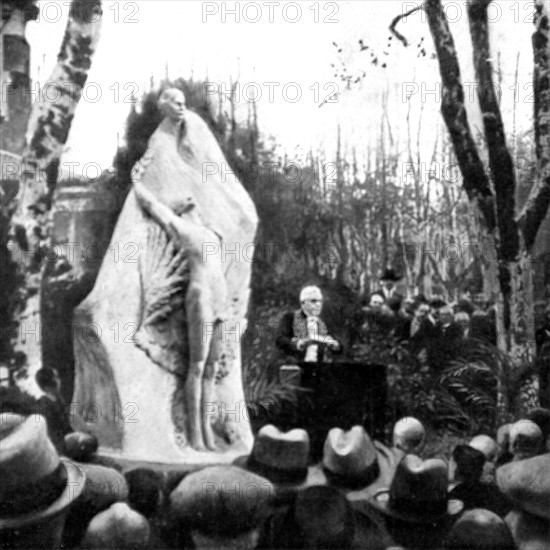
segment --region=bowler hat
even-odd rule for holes
[[[10,530],[36,524],[57,516],[66,510],[83,489],[85,476],[81,469],[69,460],[60,458],[47,434],[47,426],[45,418],[39,415],[33,415],[26,417],[10,413],[1,413],[0,421],[0,530]]]
[[[465,512],[456,522],[453,526],[447,538],[445,547],[450,550],[513,550],[515,547],[514,541],[509,529],[503,519],[493,512],[485,509],[472,509]]]
[[[389,489],[382,489],[369,499],[370,504],[385,515],[407,522],[416,523],[431,523],[459,513],[464,507],[462,500],[448,499],[447,494],[448,483],[447,478],[447,467],[444,461],[439,459],[429,459],[425,461],[415,455],[406,455],[398,465]]]
[[[301,483],[307,477],[310,442],[308,433],[302,429],[295,429],[285,432],[270,424],[261,428],[256,436],[251,454],[237,458],[233,464],[242,467],[267,478],[277,484],[294,483]]]

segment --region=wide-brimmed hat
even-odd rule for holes
[[[462,501],[453,499],[449,500],[447,495],[448,483],[447,464],[441,459],[429,459],[425,461],[415,455],[406,455],[397,466],[393,480],[389,488],[380,490],[369,499],[370,504],[385,515],[407,522],[420,523],[431,523],[459,513],[464,506]]]
[[[251,454],[237,458],[233,464],[251,471],[267,478],[274,483],[283,484],[290,484],[301,483],[306,479],[308,472],[308,461],[310,446],[309,434],[304,429],[295,429],[285,432],[270,424],[261,428],[256,436]]]
[[[373,442],[363,427],[358,425],[347,431],[340,428],[332,428],[328,433],[324,445],[322,465],[328,480],[334,484],[350,487],[364,486],[378,477],[379,469],[377,452]]]
[[[0,530],[20,528],[45,521],[64,512],[79,495],[84,487],[85,476],[81,469],[69,460],[60,458],[47,434],[47,426],[45,418],[39,415],[25,417],[10,413],[1,413],[0,421]]]
[[[542,431],[538,425],[530,420],[523,419],[513,424],[510,428],[510,440],[509,445],[510,451],[516,458],[529,458],[536,455],[540,450],[543,440],[543,436]]]
[[[395,271],[391,268],[386,268],[383,272],[380,278],[381,282],[386,280],[395,282],[401,280],[402,277],[398,276]]]
[[[496,476],[497,484],[501,492],[507,497],[519,508],[546,520],[550,520],[550,452],[539,456],[506,464],[497,469]]]
[[[513,550],[515,547],[514,540],[510,531],[503,519],[493,512],[485,509],[472,509],[465,512],[456,522],[453,526],[447,538],[445,548],[449,550],[473,550],[477,549],[492,550]]]

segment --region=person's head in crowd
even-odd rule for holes
[[[128,485],[129,494],[128,495],[128,503],[132,508],[147,518],[151,518],[156,512],[161,502],[162,497],[161,484],[161,476],[156,472],[146,468],[138,468],[125,473],[125,477]]]
[[[307,317],[312,316],[317,317],[321,314],[323,303],[323,296],[319,287],[315,286],[307,286],[301,289],[299,298],[302,310]]]
[[[380,293],[374,292],[376,293],[371,294],[369,301],[369,307],[370,311],[377,313],[382,312],[383,307],[385,303],[385,299]]]
[[[492,511],[477,508],[466,511],[454,524],[445,542],[445,548],[448,550],[515,550],[515,544],[511,533],[504,520]]]
[[[385,270],[380,278],[380,282],[382,287],[391,292],[395,288],[396,284],[400,279],[392,268],[385,269]]]
[[[435,298],[430,301],[430,314],[433,319],[438,320],[440,319],[440,311],[443,307],[447,306],[447,304],[443,299],[439,298]]]
[[[423,448],[425,441],[425,429],[422,423],[417,419],[413,417],[404,417],[396,422],[393,429],[392,446],[401,450],[407,453],[418,454]]]
[[[550,410],[542,407],[538,407],[531,411],[526,417],[527,420],[530,420],[536,424],[540,428],[542,433],[542,437],[541,452],[550,451]]]
[[[454,316],[453,311],[450,305],[445,305],[441,307],[440,307],[438,312],[440,321],[443,325],[447,325],[454,321]]]
[[[313,486],[305,489],[297,495],[294,505],[294,519],[300,539],[300,547],[307,549],[346,549],[351,547],[353,541],[355,530],[354,514],[350,504],[344,495],[334,488],[326,486]]]
[[[261,527],[271,512],[271,505],[275,489],[270,480],[235,466],[213,466],[188,474],[170,494],[170,522],[181,529],[190,532],[195,548],[254,548],[259,541]]]
[[[149,547],[150,533],[150,527],[146,518],[131,508],[125,503],[120,502],[112,505],[106,510],[102,511],[92,519],[80,544],[81,549],[111,549],[116,550],[120,549],[127,550],[145,549]]]
[[[16,549],[21,548],[59,548],[67,513],[81,495],[85,481],[85,477],[81,469],[71,461],[60,457],[48,436],[45,417],[35,414],[26,417],[13,413],[3,412],[0,416],[0,548]]]
[[[56,395],[60,392],[61,388],[61,383],[60,378],[58,374],[54,369],[48,368],[41,368],[36,372],[35,377],[36,382],[40,389],[46,393],[52,395]]]
[[[470,326],[470,315],[466,312],[462,311],[458,311],[454,317],[455,322],[459,324],[462,329],[464,336],[466,336],[469,334]]]
[[[537,455],[540,451],[543,439],[542,432],[538,425],[529,420],[523,419],[513,424],[510,428],[510,451],[513,456],[513,460],[522,460]]]
[[[423,297],[414,301],[414,316],[421,320],[427,317],[430,313],[431,309],[428,301]]]
[[[479,481],[483,472],[483,468],[485,463],[485,457],[482,452],[468,445],[457,445],[452,452],[452,457],[449,466],[449,480],[453,482],[462,483],[471,483]]]

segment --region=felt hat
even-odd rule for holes
[[[363,427],[357,425],[346,431],[337,427],[330,430],[327,435],[324,446],[322,465],[327,478],[335,484],[351,487],[363,486],[374,480],[379,474],[378,456],[374,444]]]
[[[446,540],[445,548],[451,550],[514,550],[515,546],[511,532],[503,519],[493,512],[485,509],[472,509],[465,512],[454,524]]]
[[[308,461],[310,446],[309,434],[304,429],[295,429],[285,432],[270,424],[261,428],[256,436],[251,454],[237,458],[234,462],[234,465],[244,468],[267,478],[276,484],[294,484],[303,482],[306,478],[308,473]]]
[[[396,272],[391,268],[386,268],[382,274],[380,278],[381,281],[391,281],[395,282],[400,280],[402,277],[397,276]]]
[[[98,440],[94,435],[78,431],[76,432],[72,432],[64,436],[64,451],[66,456],[76,461],[83,462],[88,462],[93,458],[98,448]]]
[[[488,435],[480,434],[472,438],[468,444],[471,447],[483,453],[485,457],[485,459],[491,461],[495,460],[498,453],[498,446],[496,441]]]
[[[550,546],[550,522],[527,512],[523,510],[515,509],[508,513],[505,518],[505,522],[510,530],[516,546],[517,550],[547,550]]]
[[[374,508],[386,515],[406,522],[417,523],[432,523],[457,514],[462,510],[464,505],[462,501],[453,499],[449,500],[447,496],[447,464],[441,459],[431,459],[424,461],[416,455],[406,455],[397,466],[394,477],[389,488],[378,491],[369,501]]]
[[[99,513],[92,519],[80,544],[80,548],[87,548],[94,549],[98,548],[107,549],[143,549],[148,547],[151,532],[149,524],[146,518],[132,509],[125,503],[118,502],[112,505],[107,509]]]
[[[33,415],[26,417],[10,413],[1,413],[0,421],[0,530],[17,529],[46,521],[65,512],[82,491],[85,477],[81,469],[69,460],[60,458],[47,434],[47,424],[45,418],[39,415]]]
[[[235,538],[254,530],[265,520],[271,511],[271,505],[274,492],[273,484],[267,479],[235,466],[213,466],[188,474],[170,494],[170,518],[172,522],[180,522],[186,525],[191,531],[208,537],[219,538]]]
[[[497,485],[502,493],[507,497],[519,508],[546,520],[550,520],[550,453],[506,464],[497,469],[496,474]]]

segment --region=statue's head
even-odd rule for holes
[[[307,315],[319,316],[321,312],[323,303],[323,296],[321,291],[318,287],[314,286],[307,286],[302,289],[300,295],[300,301],[302,309]]]
[[[185,97],[182,91],[176,88],[168,88],[161,93],[157,105],[163,116],[168,118],[174,122],[179,122],[184,120],[186,111],[186,102]]]

